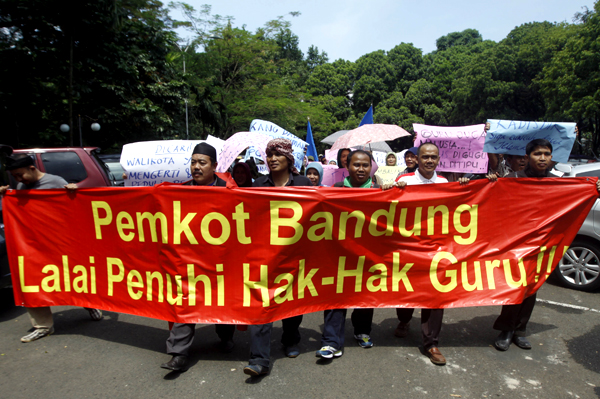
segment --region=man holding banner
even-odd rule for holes
[[[77,190],[77,185],[73,183],[68,183],[62,177],[42,172],[34,165],[33,159],[29,156],[23,156],[19,158],[8,158],[6,168],[18,183],[17,190],[30,189],[50,189],[65,188],[68,190]],[[26,307],[31,322],[34,330],[21,338],[21,342],[28,343],[50,335],[54,332],[53,315],[50,306],[44,306],[40,307]],[[100,310],[93,308],[85,308],[89,313],[92,320],[97,321],[101,320],[103,316]],[[0,196],[4,195],[9,186],[2,186],[0,189]]]
[[[400,188],[410,185],[448,183],[448,180],[443,177],[437,175],[436,170],[440,160],[439,149],[435,143],[422,143],[417,151],[418,161],[418,169],[413,173],[408,173],[397,178],[396,182],[396,186]],[[430,358],[431,362],[437,365],[446,365],[446,360],[438,348],[439,336],[443,323],[443,319],[444,309],[422,309],[421,314],[421,329],[423,340],[423,344],[426,355]],[[402,338],[407,336],[414,309],[412,308],[397,308],[396,310],[399,323],[394,332],[395,336]],[[467,184],[469,179],[463,177],[459,179],[459,184]],[[384,189],[390,188],[387,185]]]
[[[333,309],[324,311],[324,324],[321,342],[323,347],[315,353],[317,357],[327,358],[338,357],[342,356],[343,352],[345,328],[345,320],[348,309]],[[361,150],[356,150],[349,153],[345,161],[350,175],[341,182],[335,183],[333,187],[360,188],[379,188],[379,184],[370,177],[373,161],[371,153]],[[374,308],[355,308],[351,316],[351,320],[354,328],[354,336],[359,346],[366,349],[374,346],[370,336],[374,312]]]
[[[222,187],[226,187],[226,182],[216,175],[217,159],[217,154],[214,147],[206,143],[201,143],[195,146],[191,158],[190,171],[192,175],[193,179],[183,184],[189,186]],[[189,354],[189,350],[193,342],[196,325],[195,323],[176,323],[172,325],[167,343],[167,354],[172,355],[172,359],[168,362],[161,364],[161,368],[167,369],[173,371],[186,371]],[[231,351],[234,345],[233,336],[235,329],[235,325],[219,324],[215,325],[216,332],[221,340],[221,350],[226,353]]]
[[[536,293],[524,299],[521,304],[509,305],[504,305],[500,315],[495,322],[493,328],[501,331],[493,344],[499,351],[504,351],[508,350],[511,342],[520,348],[525,349],[531,349],[532,346],[525,336],[527,324],[532,314],[536,300]],[[553,147],[550,141],[545,139],[536,139],[529,142],[526,147],[526,154],[525,158],[527,162],[524,169],[517,172],[510,173],[505,177],[514,178],[539,178],[552,177],[549,171],[552,163],[552,157]],[[487,176],[492,181],[496,181],[498,176],[494,174]],[[600,180],[596,185],[600,192]]]

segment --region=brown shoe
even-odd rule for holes
[[[409,331],[410,323],[411,322],[405,323],[400,322],[394,332],[395,337],[403,338],[407,336]]]
[[[429,357],[431,362],[437,365],[444,365],[446,364],[446,360],[437,347],[433,347],[426,351],[426,355]]]

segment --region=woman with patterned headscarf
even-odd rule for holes
[[[300,175],[294,165],[294,159],[292,149],[292,142],[287,139],[279,138],[269,141],[266,149],[267,163],[270,173],[255,180],[253,187],[313,186],[311,182],[307,177]],[[244,373],[253,376],[263,375],[269,373],[270,357],[271,335],[273,323],[254,325],[249,326],[250,338],[250,357],[249,364],[243,369]],[[282,342],[286,356],[292,358],[297,357],[299,353],[298,344],[300,340],[299,326],[302,320],[302,315],[282,319],[283,329]]]
[[[304,176],[300,176],[298,171],[294,165],[294,159],[291,140],[282,138],[277,138],[268,142],[266,150],[267,160],[267,165],[269,168],[270,174],[260,177],[254,182],[254,186],[261,187],[308,186],[312,185],[310,181]]]

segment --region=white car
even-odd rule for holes
[[[600,200],[597,200],[587,216],[571,245],[555,269],[554,274],[559,281],[568,288],[584,291],[593,291],[600,288]],[[562,177],[600,177],[600,162],[579,165],[557,164],[555,167],[559,174],[563,172]]]

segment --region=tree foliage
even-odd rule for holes
[[[80,114],[86,123],[97,120],[103,127],[100,135],[84,131],[84,144],[109,146],[137,140],[183,138],[188,124],[190,138],[204,138],[209,134],[225,138],[238,131],[247,131],[253,118],[267,119],[303,137],[309,117],[317,140],[338,130],[355,128],[368,108],[373,105],[375,122],[396,124],[410,131],[414,122],[436,125],[460,125],[483,122],[489,118],[532,120],[576,121],[596,153],[599,146],[600,90],[599,5],[575,15],[572,23],[531,22],[514,28],[500,43],[484,39],[475,28],[447,34],[436,41],[436,50],[426,55],[410,43],[401,43],[390,49],[367,53],[354,62],[341,59],[330,61],[326,52],[312,45],[304,54],[290,21],[298,12],[276,17],[254,32],[235,24],[233,17],[214,15],[208,4],[197,9],[183,2],[171,2],[168,9],[181,11],[183,21],[173,20],[159,0],[70,0],[59,2],[55,0],[4,0],[0,5],[0,51],[3,57],[0,91],[0,113],[13,137],[9,143],[18,146],[31,145],[68,144],[70,137],[57,130],[59,125],[68,121],[71,104],[75,121]],[[183,40],[175,35],[175,28],[185,28],[190,36]]]

